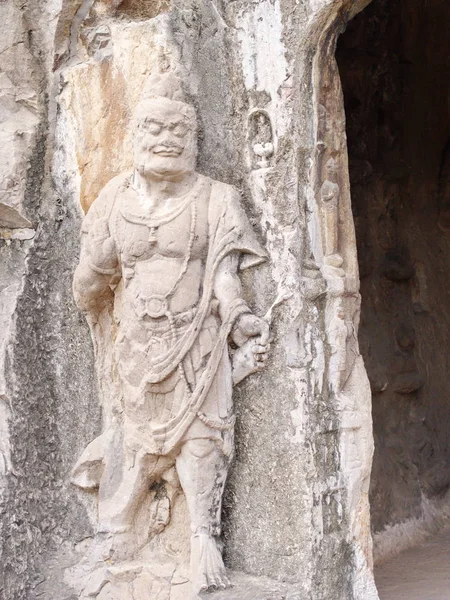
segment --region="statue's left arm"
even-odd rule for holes
[[[214,289],[215,296],[219,302],[219,314],[222,320],[227,320],[231,306],[241,305],[239,312],[230,334],[232,340],[239,348],[233,355],[232,365],[233,383],[238,383],[250,374],[262,369],[265,365],[270,347],[269,340],[269,324],[263,319],[252,314],[242,297],[242,288],[238,273],[240,257],[239,252],[232,252],[223,258],[216,273]]]
[[[222,259],[215,276],[214,288],[215,296],[219,302],[219,313],[222,319],[225,319],[230,306],[238,302],[245,306],[246,304],[242,297],[242,287],[238,273],[239,265],[239,255],[236,251]],[[247,307],[246,311],[240,314],[233,326],[231,337],[235,344],[240,347],[251,338],[255,338],[255,344],[259,345],[260,354],[265,354],[264,348],[268,347],[269,340],[269,325],[265,320],[252,314],[251,310]]]
[[[212,199],[210,221],[213,225],[212,230],[216,232],[212,246],[218,252],[227,247],[228,251],[219,263],[214,276],[214,295],[219,303],[219,315],[222,322],[229,321],[231,314],[237,314],[229,336],[238,348],[233,355],[233,379],[236,384],[247,375],[263,368],[269,348],[269,322],[253,314],[243,298],[243,293],[239,274],[242,270],[259,265],[266,260],[267,255],[257,238],[256,234],[241,204],[240,195],[234,187],[218,182],[214,182],[211,198]]]

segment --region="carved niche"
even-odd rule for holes
[[[272,124],[268,112],[262,109],[254,109],[250,114],[248,120],[248,135],[250,160],[253,169],[259,169],[271,167],[271,158],[274,153],[274,148]]]
[[[325,179],[320,190],[320,206],[322,226],[322,232],[324,263],[329,266],[338,269],[342,266],[343,260],[339,252],[339,208],[340,190],[338,182],[338,166],[337,161],[333,158],[329,158],[325,165]]]
[[[80,598],[169,598],[171,585],[196,593],[228,587],[229,583],[221,554],[220,539],[222,496],[234,447],[232,385],[264,366],[269,348],[269,326],[267,320],[254,316],[243,298],[239,271],[262,263],[267,258],[241,206],[237,189],[195,172],[197,145],[196,115],[193,107],[185,102],[179,80],[172,72],[150,77],[136,111],[134,126],[134,169],[110,180],[93,204],[83,222],[81,255],[74,279],[74,293],[78,307],[87,314],[94,341],[100,388],[104,391],[105,426],[101,435],[89,444],[73,468],[72,483],[97,495],[97,533],[81,570]],[[188,549],[181,542],[187,524],[190,529]]]

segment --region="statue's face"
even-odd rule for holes
[[[135,169],[144,177],[172,178],[179,177],[194,171],[195,167],[197,149],[196,140],[196,121],[193,107],[178,101],[160,98],[142,101],[137,108],[134,146]]]
[[[330,159],[326,164],[326,171],[328,178],[332,180],[334,178],[338,175],[338,167],[337,163],[334,159]]]

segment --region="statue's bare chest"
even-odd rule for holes
[[[160,223],[156,220],[148,219],[143,219],[139,222],[128,215],[126,211],[118,212],[116,231],[116,242],[122,263],[127,264],[150,260],[156,256],[171,259],[183,259],[188,252],[192,261],[206,256],[208,237],[207,204],[204,199],[195,199],[172,219]]]

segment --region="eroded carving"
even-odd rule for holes
[[[327,143],[323,140],[326,138],[327,130],[327,113],[325,108],[322,104],[318,104],[318,115],[317,138],[316,147],[321,155],[327,147]]]
[[[322,221],[323,243],[324,263],[337,269],[342,266],[343,260],[339,253],[339,203],[340,189],[338,183],[338,166],[335,158],[330,158],[326,163],[326,178],[321,187],[320,194]]]
[[[271,122],[268,113],[263,110],[258,109],[250,113],[248,127],[248,134],[251,150],[251,159],[253,168],[268,168],[270,165],[270,159],[274,152],[273,135]]]
[[[73,482],[84,490],[98,490],[98,536],[91,553],[96,555],[97,567],[82,595],[100,598],[116,593],[122,598],[165,598],[165,592],[176,579],[178,585],[191,583],[195,593],[229,586],[219,544],[222,495],[233,450],[233,424],[232,384],[263,367],[269,350],[269,322],[252,314],[243,297],[238,271],[263,263],[266,256],[240,204],[238,192],[234,188],[196,173],[196,115],[192,106],[184,102],[179,80],[171,73],[151,78],[135,113],[134,171],[117,176],[105,186],[83,221],[81,258],[74,277],[74,293],[79,308],[87,313],[92,327],[101,379],[113,378],[116,398],[110,399],[105,431],[86,448],[73,470]],[[172,522],[186,520],[180,492],[184,491],[190,528],[190,574],[184,567],[184,555],[178,539],[183,537],[183,527]],[[229,342],[236,348],[230,361]],[[104,319],[105,312],[112,315],[110,322]]]
[[[341,306],[334,315],[330,318],[327,329],[328,340],[330,348],[329,371],[329,378],[330,388],[336,397],[340,394],[345,377],[344,376],[347,370],[347,340],[352,331],[352,322],[345,319],[345,312]]]

